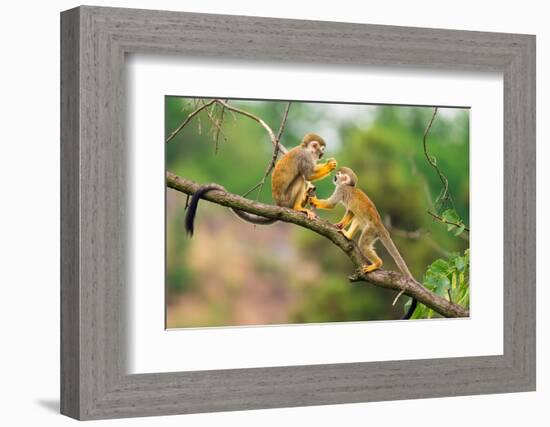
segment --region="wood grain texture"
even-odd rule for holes
[[[61,119],[60,138],[61,136],[60,163],[63,168],[61,176],[61,225],[61,294],[60,298],[61,318],[61,335],[60,339],[61,371],[60,383],[61,389],[61,412],[76,418],[80,414],[79,351],[79,323],[80,315],[78,302],[80,298],[79,279],[79,152],[79,101],[80,89],[78,75],[80,67],[79,58],[79,10],[70,10],[61,19],[61,77],[62,99],[60,115]]]
[[[249,409],[535,390],[535,41],[534,36],[430,29],[123,9],[83,7],[62,13],[61,179],[62,313],[61,348],[62,360],[61,395],[62,413],[78,419],[93,419]],[[126,163],[124,55],[128,53],[172,54],[190,57],[288,62],[307,67],[317,64],[324,67],[379,65],[456,70],[502,71],[504,78],[504,187],[504,355],[498,356],[243,369],[130,375],[126,371],[126,293],[132,280],[126,254],[131,241],[126,220],[128,167]]]

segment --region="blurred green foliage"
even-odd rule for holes
[[[392,307],[393,292],[365,284],[351,284],[346,280],[353,267],[344,254],[327,240],[311,231],[287,224],[269,227],[256,227],[240,223],[227,209],[202,202],[198,216],[196,236],[191,241],[184,233],[185,195],[167,189],[167,318],[169,327],[246,324],[251,323],[289,323],[399,319],[409,298],[403,297]],[[469,305],[468,254],[468,233],[464,232],[469,223],[469,111],[465,109],[440,108],[427,138],[428,151],[448,181],[453,205],[435,206],[442,187],[439,177],[427,160],[423,147],[423,134],[433,113],[433,107],[389,106],[293,102],[281,141],[287,147],[295,146],[306,132],[317,132],[327,140],[326,157],[336,157],[340,166],[350,166],[359,176],[359,186],[375,203],[383,219],[391,223],[390,233],[414,276],[432,290],[465,306]],[[221,107],[216,105],[194,117],[166,147],[166,166],[169,171],[201,183],[217,182],[235,194],[243,194],[260,180],[272,155],[272,145],[266,132],[257,122],[225,110],[220,132],[214,121],[221,116]],[[230,100],[230,104],[261,117],[277,133],[286,102]],[[167,137],[197,107],[199,100],[177,97],[166,97],[165,130]],[[318,197],[325,198],[335,189],[329,178],[316,182]],[[272,204],[269,178],[261,193],[252,192],[248,197]],[[343,214],[343,207],[331,211],[319,211],[322,217],[336,223]],[[397,268],[379,242],[377,246],[388,270]],[[420,304],[414,318],[433,318],[435,314]],[[428,211],[459,225],[454,226],[435,220]],[[222,265],[216,273],[210,269]]]

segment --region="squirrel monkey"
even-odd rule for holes
[[[380,268],[383,263],[373,247],[375,243],[379,238],[396,263],[402,273],[409,278],[414,279],[386,229],[374,204],[364,192],[356,187],[357,181],[357,176],[350,168],[342,167],[336,173],[333,180],[336,188],[332,195],[327,200],[320,200],[315,197],[311,197],[310,204],[315,207],[322,209],[333,209],[339,202],[347,209],[344,216],[335,226],[340,229],[345,237],[351,240],[358,229],[362,229],[358,244],[362,252],[371,263],[363,265],[361,269],[363,273],[368,273]],[[410,307],[403,319],[409,319],[416,308],[417,302],[414,298]],[[398,294],[399,298],[403,291]]]
[[[326,144],[323,138],[314,133],[307,133],[299,145],[291,149],[278,160],[273,170],[271,179],[272,183],[272,196],[277,206],[291,208],[306,214],[308,219],[313,219],[316,215],[306,207],[308,200],[312,197],[310,182],[324,178],[336,168],[337,164],[334,159],[328,159],[324,164],[316,164],[323,156]],[[193,235],[194,220],[200,198],[210,190],[225,190],[221,186],[213,184],[204,186],[194,193],[189,204],[185,220],[185,227],[189,235]],[[231,209],[238,217],[248,222],[259,225],[268,225],[276,222],[277,220],[256,215],[236,209]]]

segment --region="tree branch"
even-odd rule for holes
[[[166,143],[170,142],[191,120],[194,117],[201,111],[214,104],[218,104],[223,107],[222,111],[228,110],[235,113],[245,116],[257,122],[266,130],[273,145],[276,146],[279,152],[286,154],[288,151],[278,140],[273,131],[267,123],[259,117],[247,111],[235,107],[223,100],[219,99],[213,99],[203,104],[188,115],[184,120],[166,139]]]
[[[225,191],[213,190],[204,195],[205,200],[224,206],[298,225],[308,229],[327,238],[344,252],[357,268],[361,267],[366,261],[355,242],[347,240],[331,223],[321,219],[308,220],[302,213],[286,208],[259,203]],[[415,298],[421,303],[446,317],[469,317],[469,311],[463,307],[453,303],[431,292],[419,283],[396,272],[383,270],[377,270],[367,274],[357,272],[348,279],[353,282],[365,281],[377,286],[396,291],[402,291],[409,296]],[[179,176],[167,171],[167,187],[188,195],[195,193],[202,186],[192,181]]]
[[[192,118],[196,116],[199,112],[208,107],[216,102],[216,100],[212,100],[206,103],[205,103],[201,106],[188,115],[184,121],[167,137],[166,142],[167,143],[171,141],[189,122]]]
[[[235,107],[231,105],[220,99],[217,99],[214,101],[223,106],[228,110],[245,116],[255,121],[261,125],[265,129],[268,134],[273,145],[278,147],[278,150],[284,154],[285,154],[289,151],[281,144],[279,142],[272,130],[263,119],[249,112]]]

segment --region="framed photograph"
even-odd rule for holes
[[[535,390],[535,36],[83,6],[61,14],[61,244],[61,413],[79,420],[345,403]]]

